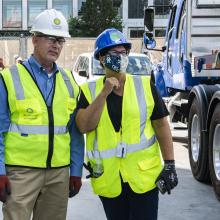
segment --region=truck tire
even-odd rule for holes
[[[220,104],[219,102],[215,108],[215,109],[211,119],[210,129],[209,136],[209,163],[210,175],[215,194],[218,200],[220,201]]]
[[[201,111],[202,107],[201,103],[195,98],[191,106],[189,115],[188,128],[188,136],[189,138],[188,149],[190,164],[193,175],[198,181],[204,182],[208,182],[210,179],[209,175],[208,162],[208,138],[207,133],[203,132],[202,125],[203,116]]]

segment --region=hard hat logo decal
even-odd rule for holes
[[[26,111],[28,113],[33,113],[35,111],[31,108],[27,108]]]
[[[111,40],[117,43],[117,42],[121,42],[121,35],[120,35],[116,32],[111,32],[110,35]]]
[[[61,20],[59,18],[55,18],[54,20],[54,24],[59,25],[61,24]]]

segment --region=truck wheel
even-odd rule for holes
[[[218,200],[220,201],[220,102],[216,107],[212,116],[210,127],[209,138],[209,163],[210,175],[215,194]]]
[[[192,172],[194,176],[198,181],[205,182],[209,181],[210,177],[209,178],[208,159],[208,139],[207,135],[203,132],[202,131],[202,119],[201,108],[202,108],[199,101],[195,98],[191,106],[189,116],[188,133],[189,141],[188,146],[189,158]]]

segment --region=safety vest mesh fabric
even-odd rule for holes
[[[137,77],[129,75],[126,75],[122,106],[122,113],[121,130],[117,133],[115,131],[108,113],[107,104],[105,103],[100,119],[99,123],[96,130],[87,133],[86,147],[87,149],[87,158],[93,166],[97,158],[101,158],[104,166],[104,173],[98,178],[93,178],[91,179],[94,192],[99,195],[111,198],[118,196],[121,192],[121,183],[120,174],[124,182],[128,182],[133,191],[137,193],[143,193],[155,188],[155,181],[161,171],[162,167],[160,152],[153,128],[152,127],[150,117],[154,107],[154,102],[151,90],[150,82],[150,78],[146,76],[142,77]],[[101,91],[103,87],[103,76],[96,81],[92,81],[81,86],[83,92],[89,103],[93,101]]]
[[[71,72],[62,69],[56,74],[54,82],[54,95],[52,103],[52,114],[50,114],[43,97],[39,89],[32,78],[30,74],[23,65],[19,64],[17,66],[13,66],[9,69],[5,69],[1,74],[4,80],[7,89],[11,123],[8,131],[5,135],[4,141],[5,147],[5,163],[8,165],[13,165],[33,167],[46,168],[49,146],[49,130],[52,131],[49,127],[49,117],[53,118],[52,132],[54,132],[52,150],[51,167],[58,167],[65,166],[70,164],[70,137],[67,126],[70,119],[70,114],[72,114],[76,106],[76,98],[78,95],[79,89],[72,77]]]

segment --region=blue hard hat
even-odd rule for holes
[[[129,49],[131,49],[131,43],[128,43],[125,37],[122,32],[121,32],[114,28],[110,28],[103,31],[97,38],[95,44],[95,49],[94,56],[97,60],[99,59],[99,55],[102,50],[115,46],[120,46],[120,45],[124,46]]]

